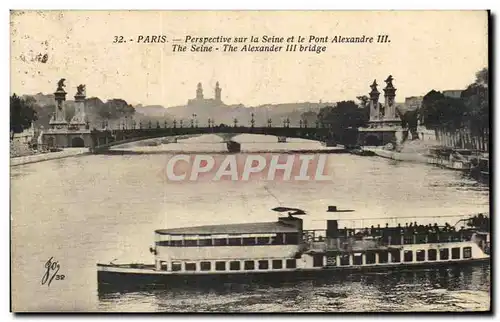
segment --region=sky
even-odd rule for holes
[[[218,80],[222,90],[222,100],[227,104],[243,104],[249,107],[264,104],[352,100],[371,91],[369,86],[376,78],[381,92],[387,75],[393,75],[397,102],[403,102],[405,97],[423,95],[432,90],[463,89],[475,80],[475,73],[488,65],[488,31],[486,11],[262,11],[245,12],[227,11],[76,11],[20,11],[11,13],[11,93],[23,94],[54,93],[59,78],[65,78],[69,100],[75,94],[77,85],[86,83],[87,97],[97,97],[104,99],[121,98],[132,104],[173,106],[186,104],[188,99],[194,98],[197,82],[203,83],[205,98],[212,98],[214,85]],[[183,39],[187,36],[198,37],[259,37],[261,41],[263,35],[279,37],[302,36],[308,40],[311,35],[331,39],[335,36],[350,37],[389,35],[390,43],[326,43],[326,52],[274,52],[270,53],[232,52],[189,52],[172,52],[173,39]],[[163,36],[167,39],[165,43],[137,43],[138,36]],[[123,36],[127,43],[113,43],[115,36]]]

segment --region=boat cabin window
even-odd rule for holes
[[[196,263],[185,263],[185,270],[188,271],[196,271]]]
[[[314,255],[313,258],[313,267],[322,267],[323,265],[323,255]]]
[[[428,258],[429,261],[433,261],[437,260],[437,250],[435,249],[429,249],[427,254]]]
[[[208,262],[204,261],[206,262],[201,262],[200,265],[200,270],[203,271],[210,271],[211,269],[211,262]]]
[[[161,270],[166,270],[164,271],[168,270],[168,266],[167,262],[163,261],[160,261],[160,264]]]
[[[255,268],[255,262],[253,261],[245,261],[244,264],[244,269],[247,270],[254,270]]]
[[[242,242],[241,244],[241,238],[237,237],[232,237],[227,240],[229,240],[228,244],[230,245],[228,246],[241,246]]]
[[[240,270],[240,262],[238,261],[231,261],[230,264],[230,269],[231,271],[235,271]]]
[[[183,240],[171,240],[170,243],[171,246],[182,246],[183,244]]]
[[[392,250],[390,251],[391,257],[391,262],[393,263],[397,263],[401,262],[401,254],[399,250]]]
[[[270,242],[270,237],[257,237],[257,245],[268,245]]]
[[[452,259],[460,259],[460,249],[459,247],[456,247],[452,248]]]
[[[217,238],[215,239],[214,240],[214,246],[226,246],[227,244],[227,239],[225,238]]]
[[[346,266],[350,265],[349,256],[349,254],[348,253],[344,253],[340,255],[340,263],[342,266]]]
[[[448,260],[449,258],[449,249],[447,248],[443,249],[440,249],[440,260]]]
[[[181,262],[172,262],[172,271],[181,271],[182,267],[182,266]]]
[[[380,251],[379,254],[379,263],[388,263],[388,251]]]
[[[206,238],[204,239],[200,239],[199,242],[199,246],[210,246],[214,245],[212,243],[212,239],[210,238]]]
[[[472,256],[472,251],[471,247],[464,247],[463,250],[463,258],[466,259],[471,258]]]
[[[272,268],[275,269],[281,269],[283,268],[283,264],[282,260],[272,260]]]
[[[366,255],[366,264],[375,264],[376,262],[376,255],[374,251],[367,251],[365,257]]]
[[[197,240],[193,239],[186,239],[184,242],[184,246],[197,246],[198,244],[197,245]]]
[[[269,264],[267,260],[259,260],[258,262],[258,266],[260,270],[268,269],[269,268]]]
[[[215,267],[216,271],[225,271],[226,269],[226,262],[222,261],[218,261],[215,263]]]
[[[242,242],[243,246],[249,246],[256,245],[256,238],[254,237],[244,237]]]
[[[409,250],[405,250],[407,251],[404,251],[404,261],[407,262],[412,262],[413,260],[413,251]]]
[[[287,259],[286,262],[286,268],[292,269],[296,268],[296,260],[294,259]]]
[[[364,264],[362,262],[362,253],[356,253],[354,254],[353,255],[353,265],[360,265]]]
[[[423,261],[425,261],[425,250],[417,250],[416,253],[416,260],[420,262]]]

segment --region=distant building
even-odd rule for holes
[[[214,98],[204,98],[202,83],[201,82],[197,84],[196,95],[194,99],[189,99],[187,105],[189,107],[208,107],[221,106],[225,105],[221,99],[221,92],[222,90],[219,85],[218,81],[214,90]]]
[[[420,108],[422,104],[423,98],[423,96],[413,96],[411,97],[407,97],[406,96],[404,105],[406,110],[414,110]]]
[[[445,90],[442,92],[445,97],[456,98],[460,98],[463,90]]]

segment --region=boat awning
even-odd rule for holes
[[[191,227],[155,230],[157,234],[166,235],[204,235],[211,234],[209,235],[222,234],[233,234],[237,235],[265,233],[295,233],[300,232],[298,228],[278,222],[263,222],[259,223],[248,223],[238,224],[216,225],[212,225]]]
[[[293,212],[293,215],[305,215],[306,213],[304,210],[296,208],[282,207],[277,207],[272,209],[272,210],[278,212]]]

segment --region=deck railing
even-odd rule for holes
[[[304,231],[303,238],[303,242],[310,249],[323,250],[350,250],[365,249],[416,244],[441,243],[445,243],[466,241],[470,241],[474,232],[465,230],[454,232],[426,233],[402,234],[363,235],[327,237],[325,230]]]

